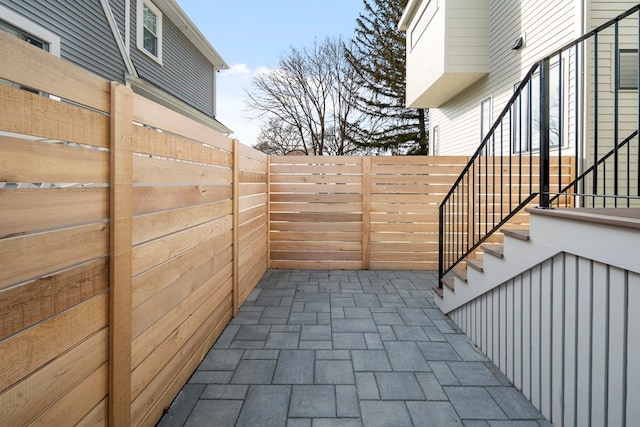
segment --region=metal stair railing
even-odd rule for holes
[[[640,42],[640,3],[533,64],[439,206],[439,287],[446,275],[503,226],[536,200],[540,208],[567,206],[640,206],[640,147],[638,135],[640,120],[640,98],[637,91],[640,86],[640,57],[638,53]],[[628,74],[622,74],[622,52],[627,67],[635,68],[635,84],[629,87]],[[601,63],[614,61],[608,72],[601,70]],[[630,135],[620,142],[620,134]],[[575,171],[573,176],[567,176],[567,170]]]

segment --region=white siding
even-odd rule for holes
[[[437,106],[487,74],[489,65],[488,46],[488,0],[422,0],[407,30],[407,105],[414,107],[428,107]]]
[[[593,40],[588,43],[587,54],[590,59],[586,81],[587,93],[586,123],[587,149],[583,154],[583,168],[591,165],[596,154],[600,157],[609,152],[613,147],[615,133],[614,102],[616,52],[615,47],[615,28],[612,26],[601,33],[598,38],[597,55],[598,64],[597,71],[598,86],[596,94],[594,54],[596,50]],[[619,92],[618,144],[638,128],[638,91],[623,90]],[[622,1],[592,0],[589,23],[592,29],[634,6],[636,1]],[[638,49],[638,14],[636,13],[620,22],[619,29],[619,49]],[[598,178],[598,186],[600,193],[606,185],[609,194],[613,194],[613,173],[604,176],[601,172]],[[631,156],[630,176],[637,176],[637,151],[634,147]],[[621,157],[622,175],[626,177],[626,150],[622,150]],[[596,152],[595,142],[596,118],[597,116],[597,133],[598,147]],[[637,183],[630,188],[632,194],[637,192]],[[594,109],[597,94],[598,107],[597,114]],[[592,187],[592,182],[588,182],[589,192]],[[626,195],[626,186],[620,194]],[[637,141],[632,145],[637,148]]]
[[[445,155],[471,155],[480,143],[480,101],[492,96],[493,117],[497,117],[504,108],[512,94],[514,85],[519,82],[533,64],[551,52],[578,37],[575,23],[579,18],[575,0],[523,0],[519,2],[508,0],[490,0],[490,22],[489,47],[490,53],[489,76],[468,89],[438,109],[431,109],[430,113],[431,125],[440,125],[441,145],[440,154]],[[518,36],[526,34],[526,46],[518,51],[511,50],[511,46]]]
[[[475,343],[554,425],[608,425],[640,425],[640,410],[637,403],[640,396],[640,384],[637,380],[640,373],[640,316],[635,308],[640,304],[640,277],[637,273],[562,252],[448,314]]]

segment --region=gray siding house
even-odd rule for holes
[[[81,2],[64,0],[0,0],[0,29],[12,34],[91,71],[109,80],[127,84],[137,93],[210,126],[226,135],[232,131],[216,120],[216,75],[219,70],[228,69],[228,65],[174,0],[85,0]]]

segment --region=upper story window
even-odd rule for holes
[[[46,51],[49,51],[49,43],[39,39],[19,29],[8,23],[4,22],[0,20],[0,30],[8,33],[19,39],[26,41],[28,43]]]
[[[619,65],[618,69],[619,75],[618,83],[620,90],[638,90],[638,49],[619,49],[619,59],[618,57]]]
[[[142,51],[160,63],[162,62],[162,14],[158,8],[150,1],[146,0],[138,0],[137,29],[137,47]]]
[[[5,7],[0,4],[0,31],[4,31],[39,48],[49,52],[55,56],[60,57],[61,49],[60,37],[48,30],[40,26],[20,15]]]
[[[517,99],[512,109],[512,153],[536,152],[540,150],[540,75],[537,71],[530,80],[530,84],[526,86]],[[569,97],[567,85],[563,83],[566,78],[566,72],[563,60],[550,65],[549,76],[549,143],[551,148],[555,148],[568,146],[568,128],[567,124],[568,108],[566,101]],[[518,88],[519,84],[515,84],[514,91]]]

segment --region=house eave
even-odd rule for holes
[[[218,132],[225,135],[230,135],[233,131],[213,117],[209,116],[190,106],[184,102],[162,90],[137,77],[129,75],[126,82],[130,85],[134,92],[198,122],[212,128]]]
[[[201,32],[176,2],[175,0],[154,0],[154,3],[178,28],[209,61],[217,70],[222,70],[229,69],[229,66]]]
[[[421,0],[409,0],[402,15],[398,24],[398,29],[401,31],[407,31],[410,24],[417,10]]]

